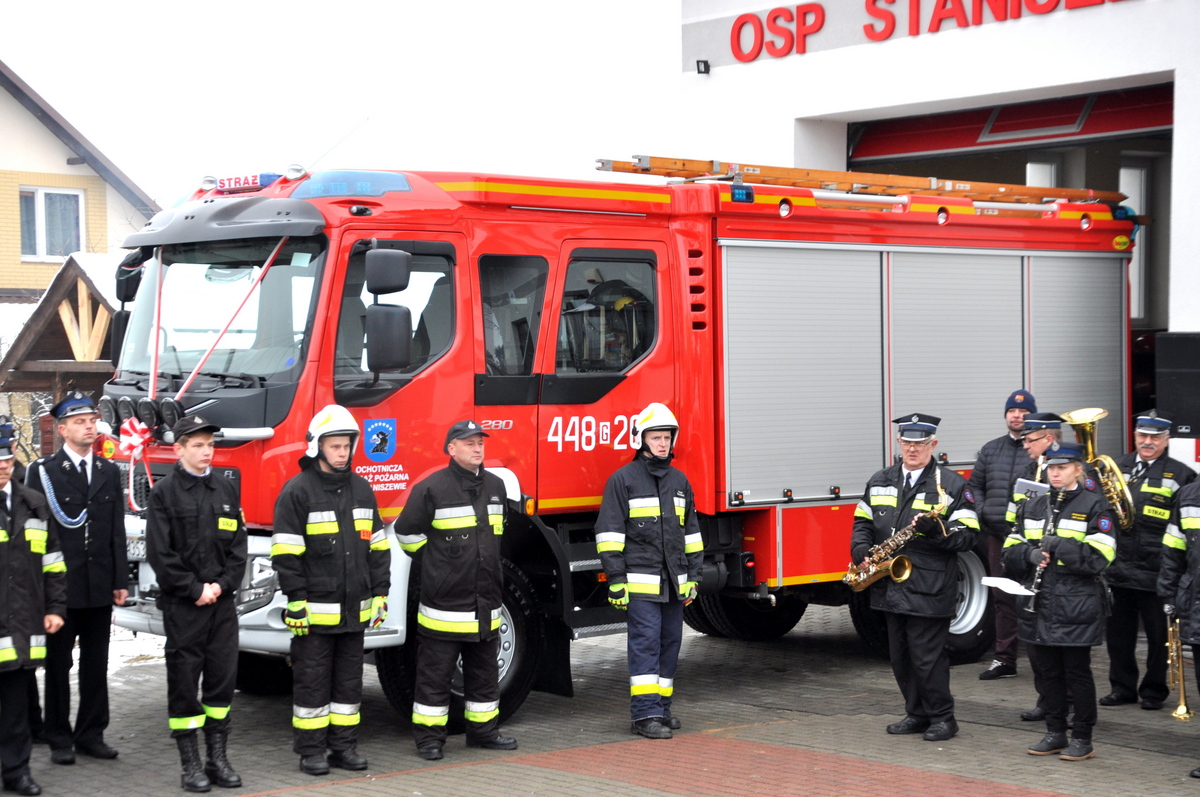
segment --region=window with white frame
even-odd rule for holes
[[[84,239],[84,191],[78,189],[29,187],[21,186],[20,193],[21,253],[23,260],[61,260],[70,254],[81,249]]]

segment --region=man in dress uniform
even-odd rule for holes
[[[957,552],[974,549],[978,528],[972,493],[965,480],[951,469],[940,467],[933,458],[940,418],[918,413],[895,419],[902,462],[876,472],[868,481],[856,510],[851,541],[852,560],[866,566],[870,548],[912,524],[917,535],[901,549],[912,562],[912,574],[902,583],[883,578],[870,586],[870,607],[885,612],[889,637],[889,655],[895,677],[905,699],[906,718],[885,728],[891,734],[923,733],[925,741],[945,741],[959,732],[949,685],[949,662],[946,646],[958,592]]]
[[[448,466],[415,484],[394,529],[402,548],[414,556],[413,570],[420,573],[420,595],[417,613],[417,669],[412,719],[412,727],[418,755],[427,760],[443,759],[451,697],[451,682],[460,654],[462,659],[467,746],[496,750],[516,750],[517,740],[499,734],[499,679],[498,656],[503,590],[501,542],[505,524],[505,487],[501,479],[483,467],[486,434],[477,422],[466,420],[455,423],[447,433],[443,449],[451,456]]]
[[[180,751],[182,788],[191,792],[210,792],[212,783],[229,788],[241,787],[241,780],[228,761],[226,751],[232,697],[235,690],[238,649],[236,595],[243,576],[247,554],[247,537],[242,517],[239,486],[211,468],[217,425],[195,415],[182,418],[172,428],[177,464],[151,491],[147,513],[147,558],[153,568],[161,593],[158,603],[165,627],[169,727]],[[207,746],[207,762],[201,764],[197,731],[204,730]]]
[[[29,683],[34,677],[34,670],[46,657],[46,635],[52,635],[61,628],[66,610],[65,564],[56,533],[48,524],[48,511],[43,497],[11,479],[14,460],[12,437],[0,437],[0,584],[11,585],[0,591],[0,626],[5,634],[0,639],[0,773],[4,790],[23,795],[38,795],[42,791],[30,775],[29,762],[32,744],[28,708]]]
[[[1111,692],[1098,700],[1101,706],[1113,706],[1140,701],[1143,709],[1156,710],[1161,708],[1170,691],[1167,683],[1167,623],[1162,601],[1155,592],[1162,559],[1162,541],[1178,491],[1197,477],[1189,466],[1166,455],[1172,422],[1151,410],[1135,418],[1135,451],[1118,458],[1116,462],[1127,482],[1133,501],[1133,524],[1129,530],[1116,529],[1116,557],[1104,574],[1114,598],[1107,622],[1106,640],[1110,663],[1109,677]],[[1139,685],[1136,654],[1139,620],[1146,633],[1147,649],[1146,669]]]
[[[94,758],[113,759],[119,752],[104,742],[103,734],[109,723],[107,675],[112,606],[126,603],[128,579],[122,486],[118,467],[93,455],[98,413],[90,398],[76,390],[50,409],[65,444],[55,455],[37,460],[29,469],[25,485],[44,494],[51,512],[50,524],[60,539],[67,567],[67,611],[63,628],[48,638],[45,687],[45,736],[51,747],[51,760],[57,764],[74,764],[76,751]],[[79,703],[73,729],[70,714],[70,675],[76,638],[80,642]]]
[[[311,775],[328,774],[331,766],[349,770],[365,770],[369,762],[356,751],[361,706],[365,628],[380,626],[386,617],[390,577],[390,547],[370,483],[351,471],[352,457],[360,434],[357,422],[345,407],[329,404],[312,418],[306,437],[307,448],[300,460],[301,472],[286,483],[275,504],[271,555],[281,589],[289,600],[284,621],[292,631],[294,751],[301,756],[300,770]]]

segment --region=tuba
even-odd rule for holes
[[[1096,427],[1099,420],[1107,416],[1108,412],[1100,408],[1085,408],[1062,414],[1064,421],[1073,427],[1077,441],[1085,447],[1084,458],[1098,471],[1103,495],[1107,500],[1122,529],[1129,529],[1133,522],[1134,514],[1133,499],[1126,482],[1119,468],[1110,456],[1096,453]]]

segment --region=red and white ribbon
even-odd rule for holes
[[[148,427],[136,417],[130,417],[121,424],[118,448],[119,453],[129,458],[128,495],[128,502],[131,509],[135,512],[141,512],[145,509],[137,505],[135,500],[134,481],[134,476],[137,460],[141,458],[145,467],[149,486],[153,488],[153,479],[149,463],[146,459],[145,452],[146,445],[154,438]]]

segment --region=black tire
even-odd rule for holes
[[[951,633],[946,647],[952,665],[976,662],[993,646],[995,634],[994,616],[988,588],[984,587],[980,580],[985,573],[983,565],[974,552],[959,552],[958,557],[958,598],[956,615],[951,622]],[[886,621],[883,613],[869,608],[869,589],[852,594],[849,605],[854,626],[869,652],[880,658],[888,658],[888,637]]]
[[[292,693],[292,670],[285,657],[242,651],[238,655],[238,667],[236,679],[236,688],[244,694],[262,696],[277,696]]]
[[[860,592],[852,592],[848,604],[853,624],[868,653],[876,658],[889,659],[888,630],[884,613],[870,608],[869,588]]]
[[[709,619],[700,600],[698,599],[683,608],[683,618],[685,623],[697,632],[716,637],[725,637]]]
[[[777,639],[788,633],[799,621],[807,609],[807,603],[793,596],[779,594],[773,607],[768,600],[754,600],[730,596],[719,596],[719,603],[726,622],[733,631],[733,638],[751,641],[768,641]]]
[[[537,608],[536,596],[529,580],[519,568],[505,559],[502,564],[504,576],[504,598],[502,610],[500,665],[500,722],[504,722],[518,710],[530,693],[544,648],[543,619]],[[408,628],[408,641],[402,646],[376,650],[376,666],[382,687],[393,708],[403,717],[411,718],[418,642],[416,616],[419,588],[414,577],[410,583]],[[461,670],[457,670],[452,685],[452,694],[448,725],[450,733],[462,733],[465,729],[463,715],[465,699],[463,695]]]
[[[719,595],[701,595],[693,602],[692,607],[699,607],[705,618],[716,631],[715,636],[737,638],[736,630],[730,619],[726,614]]]
[[[959,552],[958,557],[958,584],[959,594],[956,615],[951,624],[950,637],[947,646],[951,664],[955,665],[978,662],[993,645],[995,640],[995,628],[994,613],[989,588],[981,584],[981,578],[987,574],[983,564],[975,552]]]

